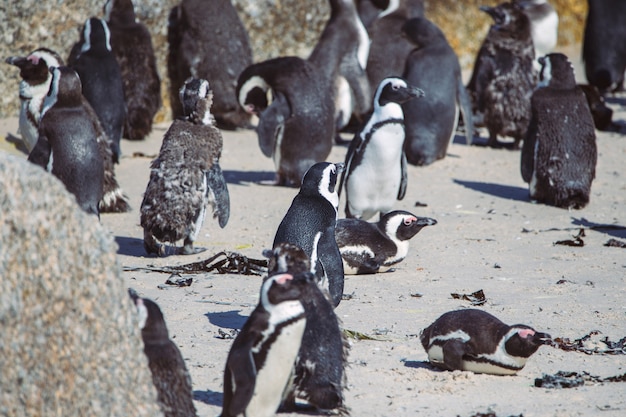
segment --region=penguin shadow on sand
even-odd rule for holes
[[[577,218],[571,217],[572,225],[579,226],[583,228],[592,229],[597,232],[605,234],[614,238],[626,239],[626,226],[622,225],[610,224],[597,223],[590,221],[583,217]]]
[[[22,139],[9,133],[5,138],[6,142],[14,146],[16,150],[26,155],[30,154],[24,143]]]
[[[223,392],[213,391],[208,389],[203,391],[201,390],[193,390],[193,399],[208,405],[216,406],[221,407],[223,406]]]
[[[231,329],[240,330],[244,325],[248,318],[248,315],[242,315],[240,310],[230,310],[232,311],[218,312],[209,312],[205,314],[211,324],[220,328],[225,329]]]
[[[473,190],[501,198],[517,201],[530,202],[528,189],[524,187],[520,187],[491,183],[453,179],[454,183]]]
[[[418,361],[402,359],[401,361],[404,365],[404,366],[408,368],[419,369],[425,369],[432,372],[438,372],[436,373],[444,372],[448,372],[444,370],[436,367],[431,364],[428,360],[424,361]]]
[[[251,183],[269,183],[275,179],[275,173],[271,171],[246,171],[228,170],[224,170],[223,175],[225,180],[228,184],[243,185],[248,185]]]
[[[115,236],[115,241],[118,245],[119,248],[117,252],[120,256],[121,255],[136,257],[144,257],[147,255],[143,243],[143,239],[130,237],[126,236]]]

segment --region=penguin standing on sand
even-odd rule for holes
[[[279,57],[251,65],[240,74],[236,91],[240,105],[248,112],[259,115],[259,122],[256,129],[259,145],[264,155],[273,159],[276,170],[275,185],[299,186],[305,173],[315,163],[325,161],[332,149],[334,134],[333,98],[323,86],[327,85],[320,70],[310,62],[297,57]]]
[[[95,111],[106,133],[112,142],[114,162],[118,164],[121,152],[120,145],[124,122],[126,116],[123,85],[119,65],[111,49],[109,29],[105,21],[97,18],[90,18],[84,23],[80,41],[73,47],[67,64],[74,69],[80,77],[82,85],[82,93]]]
[[[534,68],[538,71],[541,67],[538,61],[539,58],[553,51],[556,46],[558,39],[558,26],[559,18],[557,13],[553,6],[546,0],[514,0],[515,3],[520,6],[525,15],[528,17],[531,27],[531,35],[533,42],[535,54]]]
[[[489,131],[488,146],[495,147],[502,146],[497,136],[508,136],[514,139],[513,149],[517,149],[526,132],[530,116],[530,100],[535,84],[535,75],[533,67],[534,49],[530,29],[530,22],[519,6],[511,3],[503,3],[495,7],[483,6],[479,9],[490,15],[494,22],[482,44],[476,59],[471,79],[467,86],[472,102],[475,124],[480,125],[484,124]]]
[[[474,309],[464,309],[445,313],[429,326],[423,330],[420,336],[421,343],[428,354],[429,362],[439,368],[447,370],[459,370],[498,375],[514,375],[524,367],[529,357],[537,351],[540,346],[552,342],[549,334],[538,332],[528,326],[520,324],[509,326],[485,311]]]
[[[305,310],[300,300],[304,281],[286,273],[282,273],[266,278],[261,287],[259,303],[252,313],[235,339],[228,355],[224,373],[224,397],[221,417],[234,417],[239,416],[260,417],[273,416],[277,411],[283,399],[284,392],[289,389],[290,380],[305,328],[306,322]]]
[[[142,298],[133,290],[129,288],[129,294],[135,305],[139,316],[139,325],[144,345],[144,352],[148,359],[148,364],[152,375],[152,379],[157,391],[157,400],[161,409],[166,417],[196,417],[196,410],[193,402],[192,381],[179,348],[170,338],[163,314],[158,305],[150,299]]]
[[[373,102],[373,113],[353,139],[346,156],[345,168],[338,191],[340,192],[344,182],[346,191],[346,217],[368,219],[378,212],[382,215],[390,211],[395,201],[403,199],[406,191],[407,182],[406,159],[403,149],[405,134],[404,117],[401,105],[414,98],[424,96],[424,92],[418,88],[411,86],[403,79],[396,77],[391,77],[383,80],[378,87]]]
[[[80,79],[77,73],[69,67],[56,67],[51,69],[52,77],[49,92],[44,102],[39,128],[39,139],[29,155],[28,160],[46,169],[62,181],[68,191],[75,196],[78,204],[85,212],[99,216],[99,202],[102,197],[103,187],[103,160],[98,150],[97,133],[83,104]]]
[[[378,223],[371,223],[358,219],[338,219],[335,233],[336,239],[343,260],[344,274],[371,274],[388,271],[406,257],[409,247],[409,241],[426,226],[436,225],[437,221],[431,218],[418,217],[411,213],[404,211],[392,211],[382,216]]]
[[[220,129],[247,128],[250,122],[250,116],[240,108],[236,99],[235,90],[237,78],[242,71],[252,63],[252,51],[246,30],[230,0],[182,0],[170,13],[168,27],[168,50],[167,64],[170,81],[170,96],[172,112],[175,117],[181,114],[178,91],[188,77],[204,78],[210,81],[215,96],[212,112]]]
[[[144,246],[148,254],[155,253],[163,257],[166,253],[166,248],[161,242],[175,243],[184,238],[184,246],[177,251],[181,254],[191,254],[199,252],[192,247],[203,224],[207,206],[211,204],[221,227],[225,227],[229,219],[230,207],[229,193],[219,163],[223,143],[221,134],[211,114],[212,92],[207,81],[202,79],[189,79],[182,88],[180,93],[186,118],[175,120],[166,133],[158,157],[151,163],[151,175],[141,206],[141,225],[144,229]]]
[[[407,20],[402,30],[408,40],[417,47],[408,55],[403,77],[411,84],[423,86],[427,100],[411,100],[403,104],[406,137],[404,148],[408,163],[416,165],[427,165],[445,157],[448,146],[454,138],[458,121],[459,109],[462,115],[465,127],[466,143],[472,145],[474,129],[471,103],[463,82],[458,57],[447,41],[444,34],[434,23],[423,17]]]
[[[302,248],[310,260],[311,270],[318,278],[322,288],[328,288],[334,307],[340,303],[343,293],[344,283],[343,267],[340,253],[334,236],[339,198],[337,192],[337,180],[344,165],[322,162],[314,165],[308,170],[303,179],[301,188],[281,222],[275,235],[272,247],[276,248],[280,243],[290,243]]]
[[[333,410],[341,415],[345,410],[343,390],[346,386],[345,368],[348,354],[348,343],[341,329],[340,321],[335,313],[327,291],[319,287],[315,278],[310,272],[310,260],[302,249],[295,245],[283,242],[270,251],[265,251],[264,255],[268,257],[268,276],[286,272],[294,275],[295,279],[305,279],[300,300],[304,306],[306,317],[306,325],[296,363],[293,388],[286,396],[282,410],[292,410],[296,408],[296,398],[303,399],[319,410]]]
[[[19,131],[28,151],[31,152],[38,140],[40,120],[44,102],[50,88],[52,75],[49,69],[63,65],[63,61],[57,53],[47,48],[38,48],[25,57],[17,56],[7,58],[6,62],[19,67],[22,80],[20,84],[20,95],[21,107],[19,119]],[[85,97],[81,94],[82,105],[87,112],[90,120],[97,134],[98,149],[102,159],[104,180],[103,185],[103,196],[99,203],[99,209],[100,213],[109,212],[126,212],[131,209],[127,198],[119,186],[115,175],[112,149],[113,145],[111,140],[105,132],[95,112]]]
[[[151,132],[154,118],[161,106],[161,83],[157,68],[156,60],[151,35],[146,26],[137,20],[132,0],[108,0],[104,7],[104,12],[111,36],[111,47],[120,67],[126,108],[126,115],[123,132],[123,137],[133,140],[140,140],[146,138]]]
[[[531,199],[559,207],[581,209],[589,202],[591,184],[594,178],[597,159],[596,137],[593,118],[584,93],[576,84],[573,67],[565,55],[557,53],[540,58],[541,68],[539,86],[532,96],[532,114],[527,136],[524,141],[521,158],[521,169],[523,180],[529,184]]]

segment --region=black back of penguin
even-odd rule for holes
[[[91,18],[86,21],[81,34],[81,39],[73,48],[67,63],[80,75],[83,88],[83,94],[96,112],[106,133],[112,142],[112,148],[115,162],[118,162],[121,153],[120,144],[124,122],[126,117],[123,86],[120,69],[116,59],[111,49],[109,29],[105,21],[97,18]]]
[[[196,410],[193,402],[192,381],[181,352],[174,342],[169,338],[169,334],[162,311],[154,301],[146,298],[142,298],[133,290],[129,288],[129,294],[137,309],[140,321],[140,325],[144,347],[144,352],[148,359],[148,364],[152,375],[152,379],[157,391],[157,400],[161,409],[166,417],[185,417],[196,416]]]
[[[28,160],[50,170],[57,177],[63,182],[69,192],[75,195],[78,205],[86,212],[99,215],[99,202],[103,194],[103,160],[98,150],[97,133],[86,109],[83,105],[80,78],[70,67],[56,67],[51,69],[53,75],[49,93],[45,100],[39,127],[39,137],[36,145],[29,155]]]
[[[344,280],[342,260],[334,235],[337,213],[338,198],[337,191],[337,179],[344,165],[321,162],[312,166],[304,176],[300,190],[294,199],[278,228],[273,241],[273,248],[282,243],[290,243],[298,246],[303,249],[311,261],[312,270],[320,280],[326,279],[328,287],[334,306],[338,305],[343,294]]]
[[[522,177],[529,185],[531,199],[564,208],[582,208],[588,203],[591,184],[595,176],[595,169],[597,158],[596,138],[593,119],[584,94],[576,84],[572,65],[564,54],[550,54],[540,59],[542,66],[539,85],[532,98],[532,116],[522,151],[521,161]]]
[[[161,83],[157,68],[151,34],[145,25],[137,20],[132,0],[108,0],[104,7],[104,12],[111,35],[111,47],[120,67],[127,113],[124,126],[123,137],[133,140],[141,140],[148,136],[152,129],[153,118],[161,107]]]
[[[448,146],[454,137],[458,120],[459,108],[465,124],[466,142],[471,145],[474,130],[470,99],[463,84],[460,65],[457,56],[448,43],[443,33],[434,23],[423,17],[407,20],[402,29],[407,39],[415,45],[415,49],[408,55],[403,77],[412,85],[422,86],[427,100],[411,100],[403,105],[406,138],[404,147],[408,163],[416,165],[427,165],[445,157]]]

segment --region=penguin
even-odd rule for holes
[[[119,65],[111,49],[109,29],[105,21],[98,18],[90,18],[85,23],[81,32],[81,40],[76,43],[71,52],[67,64],[76,71],[80,77],[83,89],[83,94],[98,116],[102,126],[112,143],[113,161],[118,164],[121,153],[120,144],[126,114],[122,81]]]
[[[83,104],[80,79],[77,73],[69,67],[62,66],[49,69],[52,75],[49,92],[44,101],[39,126],[39,136],[35,146],[29,155],[28,160],[40,166],[59,178],[69,192],[75,196],[78,204],[85,212],[99,216],[99,202],[103,194],[103,160],[98,150],[97,133]]]
[[[185,118],[175,120],[165,134],[158,157],[152,161],[150,178],[142,201],[140,221],[144,231],[144,247],[147,253],[162,256],[166,255],[166,249],[162,242],[176,243],[179,239],[184,239],[183,247],[176,250],[180,254],[191,254],[199,252],[193,246],[204,221],[207,205],[212,204],[214,216],[218,218],[220,227],[224,228],[228,222],[230,211],[230,203],[228,189],[219,164],[223,143],[221,134],[210,112],[213,94],[207,80],[190,78],[180,90],[180,100],[183,104]]]
[[[358,219],[338,219],[335,231],[336,240],[343,260],[344,274],[372,274],[389,271],[406,257],[409,249],[409,241],[425,227],[438,224],[435,219],[424,217],[418,217],[411,213],[406,211],[397,210],[384,214],[377,223],[371,223]]]
[[[378,87],[373,102],[373,113],[352,140],[345,159],[345,170],[341,178],[339,193],[345,183],[346,196],[345,217],[368,219],[378,212],[382,215],[390,211],[395,201],[403,199],[406,191],[407,181],[406,159],[403,149],[405,134],[404,118],[401,105],[414,98],[425,96],[423,91],[408,84],[406,80],[398,77],[390,77],[383,80]]]
[[[484,311],[475,309],[466,309],[447,312],[441,316],[421,332],[420,339],[432,365],[445,370],[459,370],[498,375],[514,375],[524,367],[529,357],[537,351],[540,346],[551,343],[551,335],[539,332],[528,326],[521,324],[507,325],[494,316]]]
[[[559,18],[557,13],[553,6],[546,0],[514,0],[515,3],[520,6],[524,14],[528,17],[531,27],[531,37],[533,41],[535,59],[533,62],[535,70],[539,70],[541,66],[538,62],[538,58],[543,56],[553,51],[557,44],[558,38],[558,28]]]
[[[590,188],[595,175],[597,156],[596,137],[593,118],[583,91],[577,86],[572,65],[565,55],[558,53],[546,55],[539,60],[542,65],[538,89],[533,93],[531,106],[532,112],[528,133],[524,141],[521,158],[521,171],[523,180],[529,184],[530,199],[559,207],[580,209],[586,206],[589,201]]]
[[[602,94],[623,90],[624,84],[624,75],[626,68],[626,18],[626,2],[619,0],[588,0],[588,13],[586,18],[583,39],[582,57],[586,78],[589,84],[596,86]]]
[[[465,126],[466,144],[472,145],[474,128],[471,103],[463,82],[458,57],[447,41],[444,34],[434,23],[423,17],[417,17],[407,21],[402,28],[402,33],[415,45],[415,49],[408,55],[403,77],[410,84],[423,86],[428,100],[410,100],[402,105],[404,116],[406,137],[404,147],[407,161],[414,165],[427,165],[445,157],[449,143],[454,139],[460,109]]]
[[[519,6],[512,3],[503,3],[495,7],[481,6],[480,10],[490,15],[494,21],[480,48],[474,64],[473,72],[467,88],[471,98],[475,124],[484,124],[489,132],[488,146],[493,147],[504,146],[498,140],[498,136],[508,136],[514,138],[513,149],[518,149],[520,141],[524,138],[530,117],[530,98],[535,85],[535,75],[533,67],[534,49],[530,29],[530,22]]]
[[[373,20],[371,16],[371,11],[367,13],[368,6],[359,6],[359,12],[368,32],[371,42],[366,68],[371,91],[375,91],[382,80],[392,76],[401,76],[405,68],[405,61],[415,46],[403,36],[401,29],[405,22],[412,18],[424,16],[424,0],[395,0],[391,1],[367,0],[361,0],[360,4],[371,2],[380,10]],[[368,25],[366,21],[372,21]]]
[[[276,170],[275,185],[300,187],[303,176],[314,163],[325,161],[332,149],[334,134],[334,111],[333,98],[324,87],[326,85],[321,73],[313,64],[298,57],[279,57],[254,64],[246,68],[239,76],[236,91],[239,103],[243,109],[260,117],[256,130],[259,145],[263,154],[273,159]]]
[[[161,107],[161,82],[157,67],[157,63],[150,33],[146,26],[137,20],[132,0],[107,0],[104,7],[104,15],[110,31],[111,41],[111,48],[120,67],[126,111],[126,116],[123,128],[123,137],[132,140],[143,140],[150,134],[155,116]]]
[[[46,48],[38,48],[25,57],[15,56],[7,58],[6,62],[19,67],[22,80],[20,84],[20,95],[21,107],[19,119],[19,130],[27,150],[31,152],[37,142],[39,134],[38,130],[44,101],[50,88],[52,75],[49,69],[63,65],[63,60],[56,52]],[[106,134],[95,112],[87,100],[81,95],[82,105],[88,113],[93,126],[97,133],[98,149],[102,159],[104,180],[103,185],[103,196],[99,203],[99,213],[120,212],[127,212],[131,210],[128,198],[119,185],[115,175],[112,146],[111,140]]]
[[[216,119],[217,126],[221,129],[247,128],[250,124],[250,116],[238,106],[235,91],[237,78],[242,71],[252,63],[252,51],[246,30],[230,0],[182,0],[170,13],[168,27],[168,46],[167,67],[170,80],[170,97],[172,112],[175,117],[180,115],[180,104],[178,98],[178,90],[189,76],[210,80],[215,97],[212,111]]]
[[[261,286],[260,300],[234,341],[228,355],[224,373],[224,391],[222,417],[246,416],[251,417],[269,417],[276,413],[283,399],[283,394],[289,387],[296,359],[301,343],[307,320],[304,308],[300,300],[304,281],[286,273],[282,273],[267,278]]]
[[[337,180],[343,168],[343,164],[320,162],[312,166],[304,176],[299,193],[295,196],[287,212],[279,225],[274,238],[272,248],[276,248],[280,243],[291,243],[302,248],[310,260],[311,270],[317,277],[322,287],[328,289],[334,308],[340,303],[343,294],[344,282],[343,266],[340,253],[334,236],[339,198],[337,192]]]
[[[144,352],[148,359],[148,364],[152,375],[152,379],[157,391],[157,400],[161,409],[166,417],[190,417],[198,415],[193,402],[192,380],[180,350],[170,338],[163,314],[159,306],[152,300],[140,297],[133,289],[129,289],[129,294],[137,310],[142,339],[144,344]]]
[[[345,369],[347,361],[349,344],[341,328],[341,323],[335,312],[328,293],[325,289],[320,288],[310,270],[310,259],[299,246],[287,243],[281,243],[272,250],[263,251],[268,259],[268,276],[286,272],[294,275],[294,279],[304,279],[302,293],[300,300],[305,310],[306,324],[295,366],[294,382],[292,388],[288,393],[282,407],[284,411],[296,409],[296,398],[302,399],[317,409],[325,411],[332,410],[339,415],[347,411],[343,392],[346,387],[346,378]]]
[[[619,126],[612,121],[613,111],[610,107],[606,105],[604,98],[596,86],[589,84],[578,84],[578,87],[582,90],[585,95],[594,120],[594,124],[597,130],[604,131],[619,131]]]

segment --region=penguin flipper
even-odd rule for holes
[[[530,183],[532,179],[534,168],[535,150],[537,138],[537,131],[538,129],[536,117],[532,115],[522,146],[521,157],[521,174],[525,183]],[[537,98],[533,99],[537,101]]]
[[[407,160],[405,152],[403,150],[401,157],[401,180],[397,198],[397,200],[402,200],[405,196],[408,183]]]
[[[461,78],[460,73],[457,77],[457,101],[459,105],[464,124],[465,129],[466,145],[472,145],[473,143],[474,127],[472,110],[471,109],[471,102],[469,96]]]
[[[227,365],[234,383],[234,389],[228,411],[230,416],[238,416],[243,415],[253,396],[255,387],[257,370],[252,356],[251,349],[243,348],[231,351]]]
[[[272,157],[275,149],[277,139],[280,140],[284,126],[286,120],[290,117],[291,109],[287,100],[282,94],[275,93],[274,102],[261,113],[259,122],[257,128],[258,142],[262,152],[267,157]]]
[[[360,148],[363,141],[358,131],[350,143],[345,159],[344,164],[344,169],[341,176],[338,189],[337,189],[339,198],[344,185],[344,182],[350,174],[351,168],[351,164],[353,160],[355,154]]]
[[[52,151],[51,146],[46,136],[40,134],[35,146],[31,151],[28,157],[28,161],[47,169]]]
[[[443,353],[443,366],[450,370],[463,370],[463,357],[466,353],[466,343],[460,339],[450,339],[444,343],[442,347]]]
[[[213,192],[214,204],[213,208],[214,212],[214,217],[217,217],[220,227],[223,228],[227,225],[230,213],[230,199],[226,181],[218,162],[214,161],[213,165],[209,170],[205,172],[208,188],[207,192]]]

